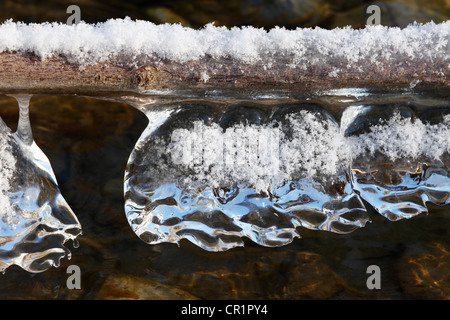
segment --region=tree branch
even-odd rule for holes
[[[270,66],[266,66],[261,63],[248,64],[225,58],[215,59],[208,57],[183,63],[146,57],[131,61],[128,57],[118,57],[113,60],[82,66],[62,55],[43,59],[29,53],[14,53],[2,52],[0,56],[0,92],[5,93],[60,94],[97,96],[109,93],[132,94],[160,94],[162,89],[168,92],[202,92],[214,90],[248,92],[271,90],[300,92],[321,89],[348,87],[402,88],[414,85],[429,87],[450,87],[450,67],[443,61],[404,61],[400,62],[382,61],[347,64],[330,61],[312,64],[308,68],[292,66],[281,59]]]

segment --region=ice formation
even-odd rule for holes
[[[185,237],[206,250],[219,251],[243,245],[242,237],[246,237],[261,245],[276,246],[288,243],[299,236],[299,227],[345,233],[364,226],[369,219],[362,199],[366,200],[381,214],[392,220],[409,218],[421,212],[427,212],[426,201],[441,205],[449,204],[450,195],[450,173],[448,169],[450,145],[449,116],[444,114],[439,122],[431,123],[416,117],[405,116],[405,110],[397,110],[393,107],[365,106],[349,107],[342,116],[340,126],[328,112],[318,106],[299,104],[270,107],[247,107],[242,105],[223,109],[201,104],[175,106],[163,111],[145,111],[151,122],[139,140],[130,158],[125,177],[125,208],[129,223],[140,238],[148,243],[177,242]],[[386,115],[380,114],[380,110],[386,110]],[[388,177],[379,177],[382,172]]]
[[[127,220],[136,234],[144,241],[153,244],[164,242],[178,243],[182,239],[188,239],[205,250],[220,251],[244,245],[244,237],[268,247],[286,245],[301,235],[302,228],[340,233],[348,233],[364,226],[370,221],[365,202],[389,220],[397,220],[428,212],[427,201],[439,205],[450,205],[450,116],[448,107],[426,108],[420,113],[407,105],[383,104],[362,104],[365,94],[356,98],[361,104],[348,104],[338,118],[320,104],[304,101],[285,103],[252,102],[226,105],[209,101],[161,104],[157,107],[149,104],[139,108],[147,115],[149,122],[129,158],[124,180],[125,208]],[[28,115],[29,96],[18,95],[20,114],[17,132],[13,132],[0,120],[0,205],[0,270],[15,264],[31,272],[39,272],[59,263],[60,258],[70,254],[63,243],[75,239],[82,232],[78,220],[59,192],[55,176],[46,157],[34,142]]]
[[[71,254],[64,245],[69,239],[74,241],[81,232],[81,227],[76,217],[60,193],[55,176],[47,158],[35,143],[33,139],[28,114],[28,104],[31,97],[24,95],[16,95],[20,108],[20,114],[17,132],[13,133],[0,118],[0,241],[0,271],[4,271],[8,266],[17,265],[30,272],[42,272],[53,266],[58,266],[62,258]]]
[[[441,123],[435,124],[423,123],[420,119],[402,118],[399,113],[395,113],[390,119],[382,123],[370,127],[370,132],[362,134],[355,138],[350,137],[348,145],[352,148],[352,154],[355,156],[364,155],[368,152],[372,157],[377,152],[381,153],[389,159],[393,161],[405,158],[417,159],[421,157],[425,157],[430,160],[439,160],[445,154],[450,153],[450,115],[444,116]]]
[[[399,110],[393,109],[391,115],[384,114],[388,119],[379,121],[379,123],[368,126],[367,132],[349,135],[348,139],[353,155],[352,172],[355,189],[361,197],[369,203],[381,214],[391,220],[409,218],[421,213],[427,213],[426,201],[439,205],[446,205],[450,203],[450,114],[442,113],[440,121],[436,123],[431,123],[416,117],[407,110],[403,110],[403,116]],[[373,107],[359,108],[359,113],[354,114],[353,124],[360,122],[357,126],[362,127],[370,122],[370,118],[374,116],[371,112],[377,111],[377,117],[383,118],[383,113]],[[348,126],[352,126],[351,120]]]
[[[352,189],[344,166],[325,154],[336,152],[340,148],[337,123],[323,110],[308,111],[301,108],[281,108],[270,116],[263,110],[246,110],[242,107],[221,111],[201,106],[183,106],[169,111],[147,111],[148,119],[159,119],[164,115],[164,123],[152,121],[139,140],[130,158],[125,180],[126,211],[130,225],[140,238],[149,243],[176,242],[185,237],[206,250],[219,251],[243,245],[242,237],[247,237],[259,244],[267,246],[277,246],[291,242],[298,234],[297,227],[302,226],[309,228],[346,233],[363,226],[368,220],[364,206]]]
[[[0,213],[0,217],[1,221],[8,224],[12,224],[14,219],[14,211],[8,192],[10,184],[14,176],[14,173],[16,169],[16,160],[12,153],[11,147],[8,143],[9,129],[0,118],[0,191],[0,207],[2,211]]]

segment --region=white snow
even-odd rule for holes
[[[224,130],[217,124],[206,125],[200,121],[193,122],[193,129],[175,129],[172,133],[168,151],[174,164],[183,166],[195,171],[195,180],[213,184],[228,183],[239,181],[247,183],[258,191],[265,190],[293,177],[328,175],[338,172],[340,165],[347,160],[348,154],[343,135],[339,135],[337,125],[330,120],[321,120],[313,113],[302,110],[299,114],[287,116],[283,122],[273,121],[263,126],[238,124]]]
[[[397,114],[384,123],[371,127],[368,133],[357,136],[345,137],[336,124],[329,120],[320,120],[314,113],[303,110],[297,114],[286,117],[284,123],[272,122],[262,126],[238,124],[224,130],[217,124],[207,125],[200,121],[194,121],[192,129],[176,129],[172,132],[171,141],[167,150],[174,164],[193,170],[194,176],[185,181],[189,186],[191,178],[198,182],[206,182],[215,187],[222,183],[232,183],[238,181],[247,183],[258,191],[267,190],[281,182],[303,177],[317,177],[323,175],[330,177],[339,173],[342,168],[351,165],[351,161],[361,156],[368,157],[378,151],[393,161],[401,158],[418,159],[421,155],[431,160],[440,160],[445,153],[450,155],[450,115],[446,115],[443,122],[435,125],[424,123],[418,119],[402,118]]]
[[[288,59],[285,65],[302,68],[309,64],[322,64],[324,60],[351,64],[376,63],[380,60],[419,60],[424,59],[428,61],[438,58],[448,63],[450,52],[450,21],[440,23],[412,24],[405,28],[379,26],[368,26],[363,29],[355,29],[348,27],[329,30],[318,28],[298,28],[293,30],[277,27],[267,31],[263,29],[251,27],[219,27],[209,24],[200,29],[187,28],[177,24],[155,24],[150,22],[126,19],[111,19],[105,22],[94,24],[81,23],[70,25],[59,23],[26,24],[9,20],[0,25],[0,52],[10,51],[32,52],[42,58],[62,54],[82,64],[103,61],[123,53],[135,58],[140,55],[183,62],[200,59],[206,56],[217,58],[228,57],[243,63],[251,63],[260,62],[267,66],[271,66],[271,61],[282,58]]]
[[[16,161],[11,151],[11,148],[7,140],[11,137],[10,135],[10,131],[3,122],[0,117],[0,220],[8,225],[13,225],[16,220],[15,217],[15,212],[12,205],[8,192],[10,188],[10,183],[14,175],[16,163]]]
[[[372,156],[376,151],[380,152],[393,161],[402,158],[418,159],[421,155],[431,160],[440,160],[444,154],[450,154],[450,115],[445,116],[443,123],[435,124],[424,123],[419,119],[401,118],[399,114],[395,114],[394,116],[384,123],[370,127],[370,133],[363,134],[356,137],[348,137],[348,144],[352,150],[353,157],[364,155],[368,153]]]

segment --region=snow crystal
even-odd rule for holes
[[[272,180],[281,179],[279,159],[280,129],[269,126],[260,127],[253,125],[237,125],[223,130],[218,124],[206,125],[202,122],[196,120],[192,129],[175,129],[171,136],[171,143],[168,150],[174,164],[183,166],[193,170],[197,181],[210,181],[216,188],[221,183],[231,184],[236,181],[243,181],[248,182],[259,190],[267,188],[268,172]]]
[[[444,154],[450,155],[450,114],[445,116],[443,122],[438,124],[425,124],[425,131],[421,141],[421,151],[429,158],[437,160],[442,158]]]
[[[15,212],[12,206],[8,192],[10,188],[10,183],[13,177],[15,170],[16,161],[11,151],[11,147],[8,141],[10,132],[0,117],[0,219],[4,222],[9,225],[13,224],[15,220]]]
[[[198,30],[175,24],[163,24],[157,25],[152,22],[126,19],[111,19],[105,22],[94,24],[81,23],[70,25],[58,23],[26,24],[9,20],[0,25],[0,52],[32,52],[42,58],[63,54],[83,64],[106,60],[117,55],[126,54],[133,58],[144,56],[181,62],[199,59],[208,56],[215,58],[232,58],[244,63],[262,62],[267,66],[276,59],[287,58],[286,65],[304,68],[307,63],[317,64],[326,61],[354,63],[376,63],[380,60],[417,60],[424,59],[431,61],[438,57],[446,62],[450,58],[450,21],[440,23],[412,24],[404,29],[380,26],[368,26],[363,29],[355,29],[348,27],[329,30],[318,28],[298,28],[293,30],[277,27],[267,31],[261,28],[247,27],[219,27],[209,24]]]
[[[247,183],[257,191],[266,190],[294,177],[329,175],[338,172],[340,166],[348,157],[347,149],[344,143],[344,137],[338,134],[338,126],[330,121],[319,120],[314,113],[303,110],[298,114],[286,116],[284,124],[276,121],[263,125],[250,125],[238,124],[223,130],[218,124],[207,125],[200,121],[194,121],[192,129],[177,128],[172,133],[168,151],[174,164],[183,166],[195,173],[195,180],[211,183],[216,187],[223,183],[228,184],[239,181]]]
[[[370,132],[354,137],[348,137],[348,144],[352,149],[353,157],[364,155],[368,152],[371,156],[378,152],[383,154],[393,161],[402,158],[407,158],[416,159],[420,156],[424,156],[428,159],[433,160],[439,160],[445,154],[450,152],[450,115],[445,115],[443,123],[435,124],[423,123],[420,119],[402,118],[397,112],[392,118],[377,125],[370,127]]]

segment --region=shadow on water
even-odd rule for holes
[[[50,160],[59,183],[61,192],[77,216],[83,228],[83,235],[78,238],[80,243],[78,248],[69,247],[73,258],[64,260],[59,267],[37,274],[32,274],[14,266],[1,275],[0,299],[111,299],[116,298],[167,299],[193,297],[207,299],[448,299],[450,295],[450,244],[448,236],[450,225],[450,213],[447,207],[430,206],[430,213],[405,220],[390,222],[373,211],[369,212],[371,220],[365,227],[344,235],[301,229],[301,238],[284,247],[265,248],[246,241],[245,246],[220,253],[207,252],[184,240],[178,246],[171,244],[148,245],[138,239],[129,226],[124,213],[123,176],[128,157],[147,123],[146,116],[128,105],[77,97],[34,96],[32,100],[30,114],[35,140]],[[0,97],[1,118],[15,131],[18,109],[11,97]],[[69,290],[66,285],[68,265],[78,265],[81,270],[81,290]],[[369,265],[379,265],[381,272],[381,290],[369,290],[366,285]]]

